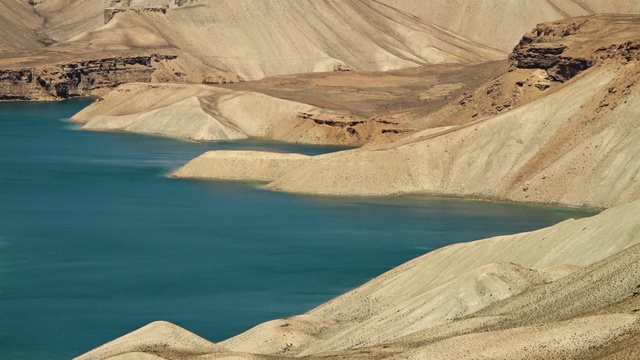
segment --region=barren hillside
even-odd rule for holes
[[[72,120],[83,123],[86,130],[143,132],[176,136],[198,140],[218,140],[257,137],[297,143],[356,145],[393,140],[422,129],[423,125],[418,119],[439,109],[452,99],[461,95],[464,91],[471,92],[506,68],[506,63],[501,61],[492,63],[444,65],[405,69],[391,72],[339,72],[273,77],[259,81],[244,82],[215,87],[189,84],[132,84],[120,87],[74,116]],[[196,112],[217,122],[216,129],[224,128],[228,130],[212,132],[187,121],[188,115]],[[261,127],[260,131],[249,131],[242,116],[251,117],[254,127]],[[281,108],[277,116],[267,109]],[[256,101],[238,101],[251,98]],[[239,127],[248,130],[238,132]],[[225,103],[233,106],[220,106]]]
[[[215,345],[171,324],[159,322],[150,325],[85,354],[77,359],[259,359],[263,358],[358,359],[474,359],[479,357],[497,359],[579,358],[583,359],[634,358],[639,355],[640,329],[640,298],[638,294],[640,266],[640,242],[639,201],[613,208],[591,218],[567,221],[546,229],[451,246],[432,252],[398,267],[354,290],[300,316],[272,321],[258,326],[236,337]]]
[[[26,2],[4,1],[0,3],[0,35],[0,54],[13,50],[34,49],[42,48],[43,44],[38,41],[37,30],[41,27],[43,22],[38,16],[34,14],[30,5]]]
[[[160,1],[144,0],[95,2],[83,0],[58,0],[54,1],[36,1],[33,6],[14,4],[3,11],[9,16],[16,11],[24,12],[38,23],[25,26],[26,39],[16,41],[15,47],[30,50],[12,53],[0,59],[0,99],[47,100],[95,94],[123,83],[138,82],[221,83],[264,78],[268,76],[315,72],[358,70],[376,71],[398,69],[437,63],[459,63],[478,62],[503,58],[505,53],[473,42],[443,29],[371,0],[327,1],[285,1],[219,0]],[[112,79],[106,71],[98,71],[100,86],[87,86],[81,78],[68,73],[69,68],[77,69],[84,66],[79,60],[99,65],[115,58],[149,57],[155,55],[172,56],[175,61],[161,68],[146,66],[155,77],[133,76],[129,79]],[[44,71],[62,73],[60,78],[42,82],[34,80]],[[54,44],[45,48],[26,40],[37,35],[41,41]],[[69,88],[68,92],[52,91],[55,86]]]
[[[421,2],[410,0],[378,0],[381,2],[416,16],[426,22],[435,24],[466,38],[484,45],[508,52],[516,45],[522,34],[527,32],[538,23],[547,22],[568,18],[603,13],[640,13],[640,3],[636,1],[617,0],[611,1],[589,0],[535,0],[521,1],[499,0],[490,1],[468,0],[458,0],[442,2],[432,1]]]
[[[325,194],[380,195],[393,194],[422,194],[567,205],[579,207],[605,208],[640,198],[640,183],[637,178],[638,126],[637,110],[640,104],[637,31],[640,18],[632,16],[597,16],[542,25],[526,36],[511,56],[512,67],[509,71],[422,120],[427,129],[391,143],[311,158],[308,162],[269,184],[269,188],[286,191]]]

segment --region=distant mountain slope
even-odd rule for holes
[[[37,49],[44,45],[38,41],[37,30],[41,27],[43,22],[33,11],[32,7],[25,1],[18,1],[13,0],[9,1],[0,1],[0,54],[9,50],[24,49]]]
[[[388,70],[434,63],[453,62],[476,62],[504,57],[504,53],[476,44],[436,26],[430,25],[371,0],[282,1],[230,0],[203,1],[193,6],[169,8],[165,11],[143,10],[115,14],[112,21],[118,21],[118,26],[106,26],[73,39],[71,43],[88,46],[123,40],[117,34],[127,31],[129,23],[138,27],[142,19],[158,38],[164,39],[168,44],[198,59],[206,65],[235,73],[248,80],[284,74],[340,70]],[[129,32],[126,36],[129,47],[149,47],[143,36]]]
[[[30,0],[34,4],[33,10],[46,21],[41,32],[53,42],[64,42],[82,33],[97,29],[105,24],[105,9],[112,8],[143,7],[176,5],[174,0],[101,0],[97,1],[91,0]],[[189,0],[190,3],[195,0]]]
[[[588,15],[599,13],[621,13],[625,14],[640,13],[640,2],[624,0],[528,0],[524,1],[502,0],[461,0],[439,1],[391,0],[378,0],[378,1],[411,14],[429,23],[435,24],[472,41],[504,51],[510,51],[516,44],[522,34],[529,31],[537,24],[572,17]]]
[[[35,6],[13,4],[1,13],[10,15],[19,9],[37,23],[26,27],[24,38],[10,41],[31,51],[13,54],[0,59],[0,99],[47,100],[99,94],[122,83],[146,81],[209,84],[258,79],[274,75],[355,70],[391,70],[438,63],[482,62],[506,57],[505,53],[480,45],[372,0],[280,1],[254,0],[131,0],[98,2],[83,0],[34,1]],[[146,66],[153,76],[132,76],[130,82],[119,76],[117,80],[107,72],[97,73],[110,66],[90,68],[90,77],[100,79],[90,84],[83,84],[83,78],[68,72],[83,67],[85,63],[99,64],[103,61],[108,64],[119,58],[150,58],[156,55],[173,57],[167,66]],[[29,39],[37,37],[43,42],[54,42],[51,46],[44,47]],[[63,73],[59,78],[49,79],[51,73]],[[35,81],[42,73],[46,73],[44,82]]]

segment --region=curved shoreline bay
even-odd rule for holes
[[[79,131],[65,119],[88,103],[87,99],[58,103],[0,104],[0,161],[4,171],[0,175],[0,319],[0,351],[6,359],[69,358],[160,318],[173,322],[213,341],[221,341],[266,320],[302,313],[406,261],[447,244],[540,228],[567,219],[593,214],[589,212],[519,205],[410,197],[403,198],[331,197],[303,196],[267,191],[250,183],[174,180],[164,175],[210,149],[298,152],[313,155],[339,149],[253,141],[234,143],[193,143],[166,138],[118,133],[96,133]]]

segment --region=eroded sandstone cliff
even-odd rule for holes
[[[116,57],[56,64],[39,67],[32,67],[14,70],[0,70],[0,100],[58,100],[91,95],[100,90],[106,90],[114,88],[121,84],[132,82],[151,82],[153,74],[157,67],[157,63],[175,59],[178,56],[153,54],[148,56]]]

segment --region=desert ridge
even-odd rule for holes
[[[347,293],[300,316],[268,322],[216,345],[200,340],[195,344],[191,333],[166,323],[155,323],[81,356],[76,359],[106,359],[118,355],[118,359],[158,358],[172,359],[197,358],[218,359],[233,358],[246,359],[279,357],[388,359],[425,358],[447,359],[453,354],[467,360],[481,356],[498,359],[507,359],[519,356],[525,351],[533,357],[551,358],[556,357],[605,358],[608,353],[638,354],[635,345],[639,340],[640,316],[637,312],[640,265],[640,201],[607,210],[590,218],[571,220],[537,231],[452,245],[429,253],[400,266]]]
[[[541,25],[534,34],[525,36],[523,43],[511,56],[511,67],[499,76],[423,119],[413,122],[424,127],[394,141],[368,145],[360,149],[312,157],[268,184],[269,189],[301,193],[332,195],[394,195],[413,194],[522,202],[602,209],[636,200],[640,198],[639,165],[634,154],[638,152],[637,110],[640,99],[636,84],[640,82],[639,53],[629,41],[630,31],[639,23],[637,17],[598,16]],[[215,171],[224,171],[224,164],[214,164],[221,157],[209,157],[210,178],[225,178]],[[593,32],[608,33],[616,32],[616,36],[603,36],[604,43],[584,41],[586,33],[594,37]],[[252,180],[251,163],[246,161],[246,180]],[[563,27],[577,28],[574,34],[561,35]],[[196,177],[187,170],[179,170],[177,176]],[[556,52],[562,49],[556,60],[546,52]],[[559,74],[569,66],[576,66],[564,75]],[[582,62],[591,64],[585,69]]]
[[[261,79],[270,76],[317,72],[348,71],[382,71],[415,67],[428,64],[480,62],[504,58],[505,53],[473,42],[377,2],[356,0],[319,2],[297,1],[273,2],[242,0],[138,1],[103,1],[97,6],[90,1],[71,0],[67,1],[35,1],[33,6],[6,5],[5,13],[23,12],[32,22],[24,24],[24,38],[2,46],[8,50],[0,61],[0,100],[56,100],[81,96],[102,95],[119,85],[133,82],[215,84]],[[127,68],[128,78],[114,77],[112,73],[123,66],[109,66],[115,59],[159,56],[169,63],[144,62],[145,72],[138,76],[139,66]]]
[[[363,138],[350,136],[347,125],[351,123],[365,123],[351,114],[342,110],[323,109],[316,106],[274,97],[259,92],[249,91],[238,91],[203,85],[181,84],[151,84],[133,83],[121,86],[100,100],[95,102],[72,117],[71,120],[83,124],[83,129],[97,131],[122,131],[170,136],[200,141],[235,140],[254,138],[261,138],[298,143],[315,144],[362,145]],[[319,126],[318,122],[331,122],[335,126]]]

